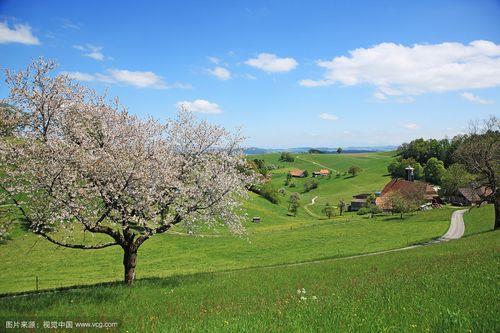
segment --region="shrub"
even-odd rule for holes
[[[312,179],[308,179],[304,184],[304,192],[308,192],[318,187],[318,183],[314,180]]]
[[[366,207],[364,207],[360,208],[357,212],[357,215],[365,215],[371,213],[371,212],[370,208]]]
[[[255,193],[258,194],[269,201],[274,204],[278,204],[280,199],[279,198],[279,191],[275,188],[268,184],[263,185],[258,187],[254,186],[250,187],[250,190]]]
[[[279,161],[284,162],[294,162],[294,157],[288,152],[282,152],[280,157],[279,160]]]

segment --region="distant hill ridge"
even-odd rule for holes
[[[282,152],[301,153],[306,153],[312,149],[320,151],[324,153],[337,153],[337,148],[325,147],[307,147],[285,148],[266,148],[252,147],[244,148],[244,153],[248,155],[263,154]],[[379,152],[396,150],[398,146],[368,146],[364,147],[342,147],[342,153],[356,153]]]

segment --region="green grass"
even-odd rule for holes
[[[450,242],[409,250],[347,260],[332,260],[289,267],[250,269],[238,271],[175,276],[163,279],[140,279],[133,288],[127,288],[118,284],[110,284],[24,297],[0,299],[0,312],[3,317],[13,320],[24,318],[41,321],[48,320],[119,321],[119,331],[138,332],[158,331],[165,332],[194,331],[221,332],[259,332],[263,331],[298,332],[493,332],[500,330],[499,311],[500,288],[498,283],[500,250],[500,232],[489,232]],[[301,300],[296,289],[306,289],[306,300]]]
[[[351,213],[329,219],[312,217],[303,207],[316,195],[318,204],[309,207],[314,215],[321,216],[322,205],[327,202],[335,204],[343,197],[346,201],[355,193],[380,190],[388,180],[385,170],[392,153],[356,155],[302,155],[292,164],[277,163],[278,154],[262,155],[269,162],[286,166],[273,171],[272,184],[281,187],[287,171],[295,167],[304,168],[311,172],[320,168],[314,162],[342,171],[355,164],[365,169],[358,177],[319,179],[319,188],[302,195],[302,205],[296,217],[287,216],[286,195],[277,206],[252,193],[244,206],[248,216],[261,216],[261,224],[246,222],[247,234],[242,238],[232,237],[222,230],[204,231],[198,236],[186,236],[181,226],[173,233],[155,236],[139,249],[136,286],[129,288],[122,286],[122,255],[120,247],[95,251],[74,250],[57,247],[19,228],[11,234],[11,240],[1,247],[0,294],[33,291],[37,276],[40,289],[81,286],[73,289],[12,298],[0,297],[0,318],[7,320],[48,320],[119,321],[119,330],[132,332],[145,331],[175,332],[180,331],[242,331],[246,332],[271,331],[412,332],[487,332],[500,330],[497,314],[499,310],[499,232],[479,233],[491,229],[493,217],[491,205],[475,209],[465,215],[466,233],[471,236],[460,240],[413,249],[351,259],[341,259],[353,255],[403,247],[441,236],[448,228],[453,206],[411,214],[404,218],[383,214],[372,219]],[[305,179],[294,179],[297,188],[287,188],[287,194],[300,189]],[[301,300],[296,289],[306,289],[306,300]]]
[[[401,221],[397,216],[381,215],[373,219],[349,213],[341,217],[337,216],[330,220],[311,217],[304,209],[300,207],[297,217],[287,216],[286,196],[278,206],[252,193],[244,208],[249,216],[260,216],[262,220],[260,224],[246,223],[247,233],[244,238],[236,238],[219,229],[213,233],[202,231],[207,237],[186,236],[182,227],[174,230],[182,234],[170,233],[155,236],[140,248],[136,273],[138,278],[159,277],[234,269],[308,261],[324,258],[339,257],[401,247],[439,237],[447,230],[452,209],[448,207],[407,216]],[[109,248],[97,251],[87,251],[67,249],[55,246],[42,239],[18,229],[12,235],[12,240],[0,247],[3,268],[0,272],[0,293],[34,290],[37,276],[42,289],[122,280],[122,253],[120,248]],[[390,154],[376,154],[350,155],[316,155],[302,154],[296,162],[300,168],[301,163],[309,164],[316,159],[321,163],[344,170],[352,164],[360,165],[364,170],[361,175],[351,178],[320,179],[320,187],[304,195],[302,202],[304,206],[313,196],[318,196],[318,201],[329,200],[337,196],[346,196],[363,191],[380,189],[387,180],[385,170]],[[285,177],[283,170],[277,169],[272,182],[280,182],[279,177]],[[261,157],[277,163],[278,154],[269,154]],[[309,207],[318,215],[322,215],[319,204]],[[86,234],[87,240],[93,236]],[[312,163],[311,171],[316,169]]]
[[[139,249],[137,277],[160,277],[201,272],[306,261],[322,258],[346,256],[361,253],[401,247],[414,243],[422,242],[441,235],[447,230],[452,210],[446,208],[410,216],[403,220],[396,217],[387,216],[371,219],[355,216],[330,220],[314,221],[284,216],[266,225],[269,217],[263,214],[263,222],[257,226],[249,223],[247,238],[237,238],[227,235],[216,237],[192,237],[173,234],[156,235]],[[1,246],[2,268],[0,272],[0,293],[30,290],[35,289],[35,280],[38,275],[40,289],[44,289],[65,286],[87,284],[118,280],[122,279],[122,253],[120,248],[111,248],[95,251],[87,251],[61,248],[53,245],[33,235],[18,232],[7,245]],[[266,201],[256,205],[265,207]],[[255,197],[253,201],[265,200]]]
[[[474,207],[464,214],[465,230],[465,235],[470,235],[493,230],[494,226],[494,206],[491,204],[487,205],[484,205],[480,207]]]

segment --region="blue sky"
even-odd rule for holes
[[[463,131],[470,120],[485,118],[492,114],[500,116],[500,1],[172,1],[35,1],[1,0],[0,5],[0,68],[21,69],[38,56],[56,59],[60,65],[58,71],[64,72],[92,87],[119,96],[132,113],[160,118],[173,117],[180,103],[213,122],[232,128],[241,126],[247,138],[246,145],[264,147],[331,146],[356,146],[398,144],[418,137],[437,137],[452,136]],[[8,97],[6,83],[0,82],[0,98]]]

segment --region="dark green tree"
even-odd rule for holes
[[[425,180],[430,183],[439,185],[441,184],[441,180],[446,171],[445,167],[444,166],[444,162],[434,157],[431,157],[427,162],[424,168]]]

